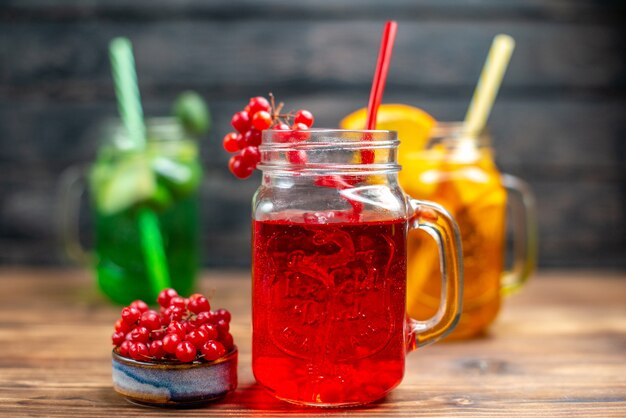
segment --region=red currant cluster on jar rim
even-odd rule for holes
[[[236,131],[225,135],[223,139],[223,146],[226,151],[237,154],[232,156],[229,162],[229,169],[237,177],[243,179],[250,176],[260,161],[259,146],[262,140],[262,131],[269,129],[293,132],[308,130],[313,124],[314,118],[310,111],[302,109],[292,114],[281,114],[282,103],[275,107],[274,98],[270,95],[271,103],[265,97],[259,96],[251,98],[243,110],[234,114],[231,120],[231,124]],[[306,155],[302,152],[294,151],[287,155],[288,160],[293,163],[306,163]],[[300,135],[290,135],[294,141],[305,139]],[[293,125],[288,124],[293,117]]]
[[[160,306],[160,311],[151,310],[145,302],[137,300],[121,310],[121,318],[116,321],[112,340],[116,352],[122,356],[140,361],[155,362],[174,362],[189,363],[195,361],[213,361],[223,356],[234,348],[233,338],[229,331],[231,314],[223,308],[212,312],[209,300],[201,294],[194,294],[187,298],[180,297],[174,289],[169,288],[160,292],[157,301]]]

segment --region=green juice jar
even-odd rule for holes
[[[145,151],[137,152],[131,147],[124,128],[117,124],[113,124],[105,129],[103,142],[89,173],[90,194],[93,208],[95,232],[94,267],[100,289],[115,303],[127,304],[137,299],[152,300],[152,292],[148,276],[149,270],[141,246],[137,215],[138,209],[147,205],[155,212],[158,218],[165,256],[172,286],[183,296],[193,292],[199,261],[199,239],[198,190],[202,176],[202,169],[198,159],[198,143],[189,137],[175,118],[152,118],[147,121],[147,143]]]

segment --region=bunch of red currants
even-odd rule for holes
[[[234,348],[233,338],[229,331],[231,316],[225,308],[212,311],[208,298],[200,294],[194,294],[187,298],[180,297],[174,289],[166,289],[159,293],[157,301],[160,306],[160,311],[150,310],[146,303],[140,300],[135,301],[121,310],[121,318],[116,321],[112,340],[116,352],[122,356],[131,358],[138,361],[159,362],[163,361],[188,363],[195,361],[213,361],[223,356]]]
[[[228,133],[223,139],[223,146],[226,151],[237,154],[232,156],[229,162],[229,169],[237,177],[243,179],[250,176],[260,161],[259,146],[262,140],[262,131],[269,129],[296,132],[309,129],[314,124],[314,118],[311,112],[307,110],[299,110],[293,114],[281,114],[282,103],[275,107],[274,98],[270,95],[271,102],[261,96],[251,98],[243,110],[234,114],[231,120],[231,124],[236,131]],[[288,158],[293,163],[304,163],[306,156],[294,151]],[[289,122],[293,116],[293,123],[290,127]]]

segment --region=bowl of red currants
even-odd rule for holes
[[[165,289],[159,295],[157,301],[160,306],[158,311],[150,309],[144,301],[136,301],[121,310],[121,318],[117,320],[112,338],[114,347],[112,355],[112,374],[114,390],[131,402],[148,405],[159,406],[187,407],[205,403],[223,397],[236,389],[238,352],[229,329],[231,314],[225,309],[211,310],[210,301],[199,293],[183,299],[174,289]]]

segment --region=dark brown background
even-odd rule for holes
[[[128,35],[134,43],[142,93],[147,115],[166,114],[177,92],[194,88],[209,100],[216,126],[202,144],[206,178],[202,189],[205,266],[246,266],[249,262],[249,206],[259,175],[243,183],[236,180],[226,171],[227,154],[221,150],[221,138],[228,130],[229,117],[253,96],[272,91],[291,108],[308,107],[317,117],[317,126],[335,126],[342,116],[366,104],[383,22],[390,17],[399,20],[399,31],[384,101],[408,103],[425,108],[441,121],[462,119],[492,37],[502,31],[516,38],[518,44],[490,123],[500,168],[528,180],[537,194],[540,226],[540,261],[542,266],[626,267],[626,64],[623,2],[512,0],[453,1],[449,0],[340,1],[334,0],[263,1],[67,0],[4,0],[0,7],[0,264],[63,264],[58,247],[54,219],[58,175],[69,166],[90,161],[96,144],[92,129],[103,118],[116,113],[106,48],[113,36]]]

